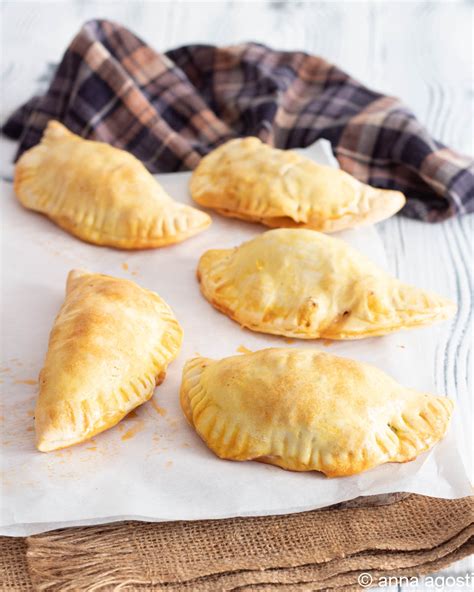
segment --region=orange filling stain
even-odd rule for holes
[[[285,338],[284,341],[288,344],[292,344],[296,341],[294,339],[290,338]]]
[[[167,410],[164,408],[159,406],[155,399],[153,397],[150,401],[153,407],[160,416],[165,417],[167,413]]]
[[[144,421],[137,421],[133,427],[132,427],[123,434],[121,438],[124,441],[128,440],[132,438],[143,429],[144,425]]]
[[[85,449],[88,450],[94,451],[97,450],[97,445],[95,440],[94,439],[90,439],[87,443],[87,445]]]
[[[242,353],[253,353],[252,350],[249,349],[243,345],[239,345],[236,350],[237,352]]]
[[[333,340],[326,339],[322,342],[325,347],[329,347],[335,344]]]
[[[8,367],[4,367],[0,369],[0,373],[5,373],[10,372],[11,369]]]
[[[137,414],[135,410],[130,411],[127,415],[127,418],[137,418]]]
[[[176,429],[178,427],[178,423],[179,423],[177,419],[171,419],[169,420],[168,421],[168,425],[171,427],[169,428]]]
[[[123,270],[127,271],[129,268],[128,263],[124,262],[121,266]]]
[[[37,384],[37,380],[33,379],[24,379],[20,380],[16,380],[15,379],[14,384],[22,384],[31,385],[35,385]]]
[[[31,432],[34,431],[34,427],[31,426],[27,428],[27,432]]]
[[[30,417],[34,417],[34,410],[31,410],[27,412],[27,415]]]
[[[136,276],[138,276],[138,271],[133,271],[132,270],[131,275]]]

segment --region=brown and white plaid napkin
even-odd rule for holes
[[[283,149],[309,146],[321,137],[329,140],[342,168],[362,181],[381,188],[402,190],[408,199],[402,214],[427,221],[439,221],[454,215],[474,211],[474,162],[435,141],[412,113],[397,99],[370,90],[333,65],[318,57],[301,52],[282,52],[254,43],[219,48],[208,45],[190,45],[159,54],[123,26],[104,20],[96,20],[86,23],[67,49],[46,94],[34,97],[12,115],[3,127],[5,135],[20,140],[18,155],[38,142],[48,121],[53,118],[61,121],[74,132],[86,137],[107,142],[131,152],[153,172],[168,172],[195,168],[203,155],[230,138],[252,135]]]

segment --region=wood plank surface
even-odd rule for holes
[[[474,151],[473,104],[473,2],[294,2],[217,2],[90,1],[72,0],[64,2],[36,2],[2,1],[1,9],[0,87],[2,91],[0,122],[17,105],[44,88],[48,65],[57,62],[65,48],[85,20],[100,17],[122,22],[160,51],[191,42],[223,44],[255,40],[283,49],[300,49],[320,55],[335,63],[369,86],[386,93],[401,97],[413,110],[434,136],[453,148],[471,155]],[[473,216],[469,216],[434,226],[396,217],[379,225],[392,271],[404,280],[452,297],[458,302],[459,313],[452,323],[439,333],[432,370],[438,390],[456,398],[463,419],[465,460],[472,473],[472,324],[473,262],[472,254]],[[459,575],[474,570],[472,559],[467,559],[440,573]],[[425,589],[422,581],[418,587],[394,587],[405,591]]]

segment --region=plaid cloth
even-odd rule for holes
[[[402,190],[408,198],[403,214],[414,218],[435,221],[474,210],[474,161],[452,151],[433,139],[412,113],[397,99],[370,90],[325,60],[302,52],[281,52],[255,43],[219,48],[207,45],[190,45],[159,54],[124,27],[104,19],[86,23],[68,48],[45,95],[34,97],[11,116],[2,129],[7,136],[20,139],[19,154],[39,142],[48,120],[56,118],[77,134],[110,143],[133,153],[154,173],[193,169],[203,155],[232,137],[253,135],[279,148],[307,147],[321,137],[329,140],[342,168],[362,181],[381,188]]]

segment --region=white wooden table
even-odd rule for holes
[[[414,111],[435,137],[457,150],[472,155],[474,151],[473,30],[473,7],[472,2],[306,2],[295,1],[277,2],[213,2],[93,1],[75,0],[54,2],[3,0],[1,4],[2,26],[0,76],[1,99],[0,122],[16,106],[43,89],[47,64],[56,62],[84,21],[94,18],[108,18],[126,25],[160,51],[191,42],[225,44],[254,40],[283,49],[300,49],[322,56],[338,65],[366,84],[385,93],[401,97]],[[459,311],[438,347],[433,369],[438,392],[445,392],[456,399],[464,417],[466,463],[472,469],[472,263],[473,215],[436,225],[430,225],[396,217],[379,225],[393,272],[404,280],[452,297],[458,302]],[[472,558],[459,562],[440,574],[461,575],[474,570]],[[419,587],[394,587],[390,590],[428,590],[421,582]]]

